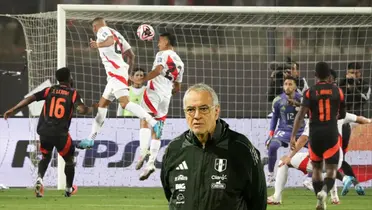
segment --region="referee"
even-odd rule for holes
[[[161,179],[167,201],[169,201],[169,210],[265,210],[267,206],[266,202],[267,196],[265,177],[260,159],[260,155],[258,151],[245,136],[229,129],[229,125],[221,119],[219,119],[220,107],[217,95],[212,88],[204,84],[196,84],[188,89],[185,94],[183,101],[185,110],[186,120],[190,129],[186,131],[170,143],[166,150],[163,160],[161,172]]]

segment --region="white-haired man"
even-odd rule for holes
[[[161,177],[163,188],[171,210],[186,209],[243,210],[253,209],[256,210],[263,210],[267,208],[266,199],[266,186],[265,177],[260,159],[259,152],[244,135],[231,130],[226,122],[219,118],[220,110],[220,106],[217,95],[213,89],[207,85],[203,84],[197,84],[190,87],[185,93],[183,102],[184,109],[189,130],[174,139],[168,146],[164,155],[162,164]]]

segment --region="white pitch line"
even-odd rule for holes
[[[102,204],[82,204],[76,206],[93,207],[140,207],[153,208],[164,207],[168,205],[143,205],[125,204],[110,204],[106,205]],[[44,206],[46,205],[40,204],[27,204],[27,208],[32,207],[37,207]],[[19,207],[19,204],[11,204],[9,205],[0,205],[0,207]],[[71,204],[53,204],[54,207],[60,207],[71,206]]]
[[[91,195],[76,195],[71,197],[111,197],[127,199],[150,199],[149,196],[137,197],[129,197],[126,195]],[[50,198],[61,197],[59,198],[64,199],[64,195],[63,194],[59,195],[51,195],[45,194],[44,198]],[[0,199],[2,197],[15,197],[19,198],[20,196],[21,195],[17,195],[13,194],[14,195],[0,195]],[[165,201],[165,198],[161,197],[153,197],[156,199],[164,199]],[[36,200],[36,197],[31,195],[32,196],[23,196],[26,197],[35,197]],[[21,196],[23,197],[22,194]],[[152,198],[151,199],[152,201]]]

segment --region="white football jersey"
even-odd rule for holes
[[[148,88],[151,89],[164,96],[170,97],[173,87],[173,82],[181,83],[184,71],[184,64],[180,58],[177,53],[172,50],[159,51],[156,56],[154,61],[152,71],[159,65],[163,66],[163,69],[160,75],[151,80],[148,84]]]
[[[114,74],[122,76],[126,78],[128,77],[128,71],[129,65],[123,60],[122,54],[126,51],[132,47],[129,44],[121,34],[115,30],[109,27],[105,26],[99,29],[97,33],[97,42],[100,43],[105,41],[109,36],[113,36],[115,43],[108,47],[98,48],[102,62],[106,70],[107,75]]]
[[[340,136],[342,136],[342,125],[345,124],[349,123],[356,122],[357,118],[358,117],[354,114],[348,113],[346,113],[346,115],[344,119],[341,119],[337,121],[338,127],[338,131]],[[309,123],[307,120],[306,125],[304,131],[302,134],[302,135],[307,136],[309,136]]]

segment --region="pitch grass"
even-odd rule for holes
[[[73,210],[109,210],[114,209],[137,210],[164,210],[168,209],[163,193],[162,189],[158,188],[79,188],[78,194],[70,198],[63,197],[63,191],[59,191],[50,189],[45,191],[45,197],[41,198],[36,198],[32,189],[13,189],[0,191],[0,210],[7,209],[11,210],[20,209],[24,210],[41,209],[50,209],[54,210],[58,209]],[[307,210],[315,209],[315,197],[313,193],[301,188],[285,189],[283,200],[283,204],[279,206],[268,206],[269,210]],[[348,195],[344,197],[340,195],[341,205],[328,205],[328,209],[347,210],[372,210],[372,189],[367,190],[366,196],[358,196],[352,188]],[[269,189],[268,194],[271,195],[273,190]]]

